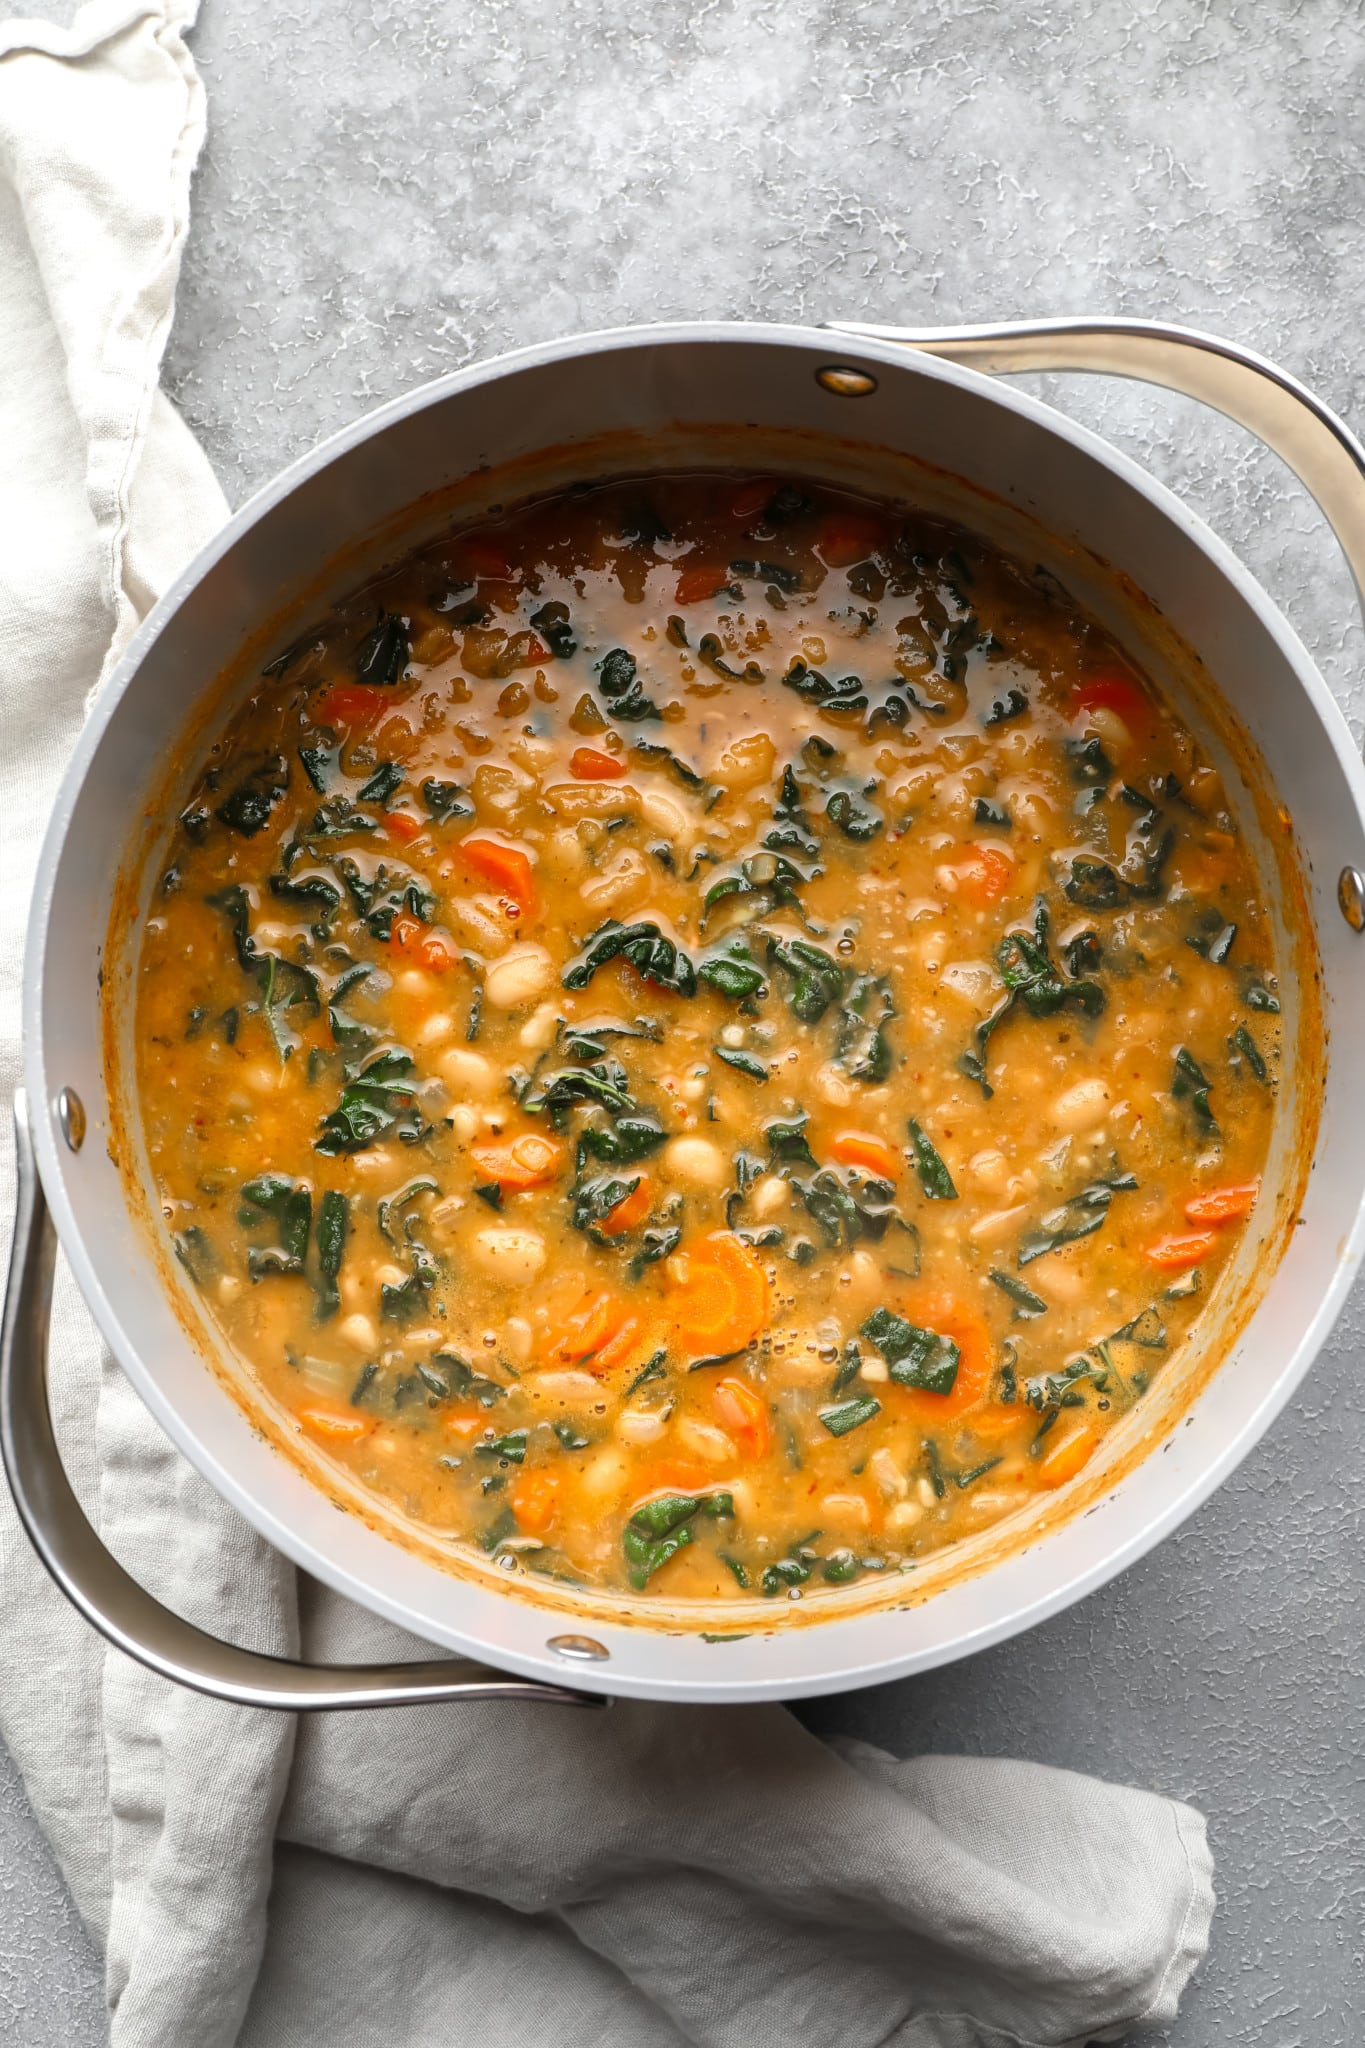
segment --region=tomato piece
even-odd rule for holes
[[[561,1169],[563,1161],[563,1146],[556,1141],[537,1132],[527,1132],[506,1143],[494,1145],[475,1145],[470,1148],[470,1157],[480,1173],[503,1188],[519,1191],[542,1185],[554,1179]]]
[[[1039,1464],[1039,1480],[1044,1487],[1054,1489],[1066,1484],[1080,1472],[1098,1446],[1099,1435],[1093,1428],[1083,1427],[1043,1454]]]
[[[560,1478],[555,1473],[544,1471],[523,1471],[508,1489],[508,1501],[520,1527],[529,1534],[545,1535],[555,1523],[559,1508]]]
[[[384,820],[384,830],[391,836],[404,843],[410,843],[422,834],[425,823],[408,812],[399,810],[386,813]]]
[[[525,660],[526,665],[534,664],[543,665],[551,659],[551,650],[542,642],[538,636],[533,633],[527,636]]]
[[[892,1380],[878,1396],[893,1405],[894,1411],[929,1426],[953,1419],[978,1403],[990,1388],[994,1352],[987,1324],[971,1308],[946,1290],[913,1287],[898,1294],[892,1306],[913,1325],[948,1338],[959,1347],[959,1364],[953,1387],[947,1395],[903,1386]]]
[[[899,1178],[903,1164],[902,1156],[895,1148],[878,1136],[853,1131],[836,1134],[829,1148],[833,1157],[841,1163],[861,1167],[881,1178],[893,1181]]]
[[[570,773],[577,779],[587,781],[599,781],[619,779],[627,773],[627,764],[618,757],[595,748],[583,746],[574,750],[570,760]]]
[[[417,961],[431,973],[444,973],[457,964],[459,956],[446,938],[409,913],[399,912],[392,920],[389,943],[392,947]]]
[[[493,883],[500,891],[513,900],[524,915],[533,915],[538,904],[531,863],[525,851],[490,839],[475,837],[461,841],[459,850],[466,863],[483,878]]]
[[[1015,873],[1015,862],[1002,848],[987,844],[970,846],[961,859],[953,864],[961,896],[976,907],[986,909],[999,901],[1010,889]]]
[[[776,480],[769,478],[759,478],[741,485],[730,502],[730,515],[739,520],[752,520],[763,511],[773,496],[777,488]]]
[[[1251,1210],[1259,1194],[1261,1182],[1258,1177],[1246,1183],[1230,1185],[1208,1190],[1187,1200],[1185,1204],[1185,1216],[1190,1223],[1198,1225],[1215,1225],[1242,1220]]]
[[[467,534],[459,538],[453,551],[452,565],[468,577],[478,580],[509,580],[513,574],[513,568],[502,544],[489,535]]]
[[[681,606],[701,602],[714,596],[728,582],[728,572],[726,568],[704,563],[689,563],[681,569],[675,590],[675,602]]]
[[[679,1256],[680,1271],[669,1294],[669,1307],[684,1344],[701,1356],[726,1355],[743,1350],[760,1332],[768,1319],[768,1282],[754,1250],[727,1231],[710,1233],[698,1246]]]
[[[721,1380],[713,1390],[712,1409],[717,1422],[752,1461],[765,1457],[771,1441],[771,1427],[767,1405],[754,1387],[742,1379],[731,1376]]]
[[[309,1434],[322,1441],[341,1443],[355,1443],[366,1437],[376,1426],[374,1419],[352,1413],[339,1413],[332,1410],[311,1407],[299,1412],[298,1419]]]
[[[822,524],[815,543],[816,551],[829,569],[848,567],[865,560],[874,553],[885,537],[885,523],[871,516],[851,511],[838,511],[829,515]]]
[[[370,685],[339,683],[329,687],[313,706],[313,714],[318,722],[339,729],[371,724],[392,706],[393,698],[384,690]]]
[[[1197,1265],[1215,1250],[1220,1240],[1216,1231],[1207,1230],[1187,1233],[1174,1233],[1154,1241],[1145,1248],[1145,1256],[1151,1264],[1164,1271],[1182,1271]]]
[[[648,1175],[641,1175],[637,1185],[601,1219],[598,1227],[606,1236],[617,1236],[637,1227],[649,1213],[652,1200],[652,1188]]]
[[[1149,701],[1135,682],[1117,672],[1095,676],[1078,685],[1071,693],[1068,703],[1069,716],[1073,721],[1083,718],[1085,713],[1101,709],[1112,713],[1121,720],[1135,738],[1150,737],[1152,723],[1152,711]]]

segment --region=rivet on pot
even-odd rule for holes
[[[826,365],[815,373],[816,382],[824,389],[834,395],[850,397],[871,395],[878,387],[878,379],[869,372],[846,365]]]
[[[1365,931],[1365,878],[1357,867],[1347,865],[1341,871],[1338,881],[1338,901],[1343,916],[1350,927],[1358,933]]]
[[[59,1127],[63,1138],[69,1150],[74,1153],[79,1152],[84,1141],[87,1125],[84,1107],[75,1090],[68,1086],[62,1088],[57,1097],[56,1110]]]
[[[608,1661],[610,1654],[606,1647],[595,1639],[580,1635],[568,1634],[548,1639],[546,1647],[560,1657],[570,1661],[587,1662]]]

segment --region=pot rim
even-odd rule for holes
[[[179,1450],[268,1542],[342,1595],[419,1635],[530,1677],[631,1697],[720,1702],[818,1696],[888,1681],[942,1664],[1010,1639],[1098,1589],[1166,1538],[1215,1491],[1285,1407],[1331,1330],[1365,1251],[1365,1188],[1338,1246],[1332,1276],[1260,1404],[1245,1415],[1214,1455],[1182,1480],[1160,1511],[1112,1547],[1027,1600],[967,1628],[950,1642],[909,1647],[899,1656],[839,1666],[838,1637],[865,1616],[830,1614],[800,1631],[830,1642],[824,1670],[814,1677],[706,1681],[629,1673],[618,1662],[577,1668],[440,1627],[379,1586],[358,1589],[349,1572],[301,1536],[230,1471],[152,1379],[103,1288],[69,1199],[42,1034],[43,969],[54,875],[86,781],[114,712],[152,643],[208,572],[277,505],[347,452],[438,403],[505,376],[581,356],[638,347],[716,343],[800,348],[834,362],[863,363],[941,381],[1025,418],[1107,469],[1153,506],[1230,584],[1292,669],[1338,759],[1359,816],[1365,822],[1365,772],[1342,713],[1294,629],[1231,549],[1168,488],[1100,436],[1027,393],[1002,386],[986,374],[903,346],[794,323],[701,321],[634,325],[586,332],[503,352],[415,387],[324,438],[254,493],[179,573],[140,625],[97,694],[65,769],[44,836],[27,930],[23,980],[25,1063],[39,1171],[60,1241],[88,1308],[145,1405]],[[612,1631],[614,1641],[663,1639],[664,1631],[637,1626]],[[1021,1552],[977,1574],[977,1583],[1003,1576]],[[1157,1454],[1155,1444],[1123,1484],[1132,1484]],[[537,1606],[519,1587],[517,1605]]]

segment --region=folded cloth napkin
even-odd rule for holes
[[[902,1762],[859,1744],[822,1745],[781,1709],[620,1706],[605,1716],[499,1704],[292,1719],[226,1707],[170,1687],[104,1646],[48,1585],[5,1502],[0,1512],[0,1727],[104,1958],[113,2041],[123,2048],[308,2048],[343,2036],[351,2048],[481,2041],[488,2048],[674,2048],[685,2041],[709,2048],[1019,2048],[1117,2038],[1137,2020],[1167,2021],[1204,1950],[1211,1910],[1211,1868],[1200,1815],[1160,1797],[1022,1763],[931,1756]],[[205,108],[185,39],[196,0],[95,0],[66,33],[28,22],[0,28],[0,418],[0,815],[5,821],[6,885],[0,896],[5,1093],[17,1077],[17,989],[24,900],[53,783],[95,683],[164,584],[225,516],[224,498],[194,440],[157,387]],[[424,1647],[296,1575],[221,1503],[162,1437],[106,1354],[65,1277],[54,1317],[54,1403],[72,1476],[105,1541],[161,1598],[200,1624],[259,1647],[336,1659],[420,1656]]]

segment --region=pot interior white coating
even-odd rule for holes
[[[1250,577],[1197,519],[1125,459],[1041,404],[975,374],[887,344],[847,349],[819,330],[714,325],[628,330],[532,348],[444,379],[368,417],[296,465],[237,514],[155,608],[101,698],[64,778],[42,857],[25,966],[27,1073],[43,1187],[80,1286],[124,1369],[170,1437],[264,1536],[316,1576],[427,1640],[526,1675],[575,1681],[547,1641],[575,1625],[558,1596],[446,1569],[347,1513],[265,1440],[196,1347],[106,1145],[118,1128],[107,1096],[99,986],[115,880],[190,721],[235,653],[346,550],[426,495],[547,450],[559,450],[544,472],[573,473],[575,449],[634,435],[637,454],[615,467],[649,468],[726,429],[814,436],[806,460],[831,478],[931,499],[1017,549],[1026,534],[1085,605],[1151,668],[1169,627],[1223,691],[1294,826],[1307,910],[1266,871],[1282,922],[1314,925],[1327,1044],[1318,1139],[1299,1217],[1268,1280],[1244,1270],[1240,1284],[1262,1290],[1228,1352],[1149,1455],[1085,1498],[1084,1510],[1019,1543],[993,1539],[979,1569],[906,1574],[893,1605],[841,1604],[733,1623],[724,1643],[683,1627],[646,1626],[597,1605],[580,1625],[604,1646],[607,1661],[579,1668],[579,1683],[627,1695],[711,1701],[791,1697],[849,1688],[930,1667],[1008,1637],[1097,1587],[1156,1543],[1218,1485],[1289,1399],[1333,1322],[1360,1258],[1365,1172],[1365,1080],[1344,1050],[1365,971],[1363,943],[1337,912],[1336,877],[1346,862],[1365,868],[1365,778],[1343,719],[1299,642]],[[60,1142],[54,1104],[64,1085],[82,1096],[91,1132],[76,1156]],[[826,391],[814,373],[833,361],[870,370],[877,389],[855,400]],[[1313,1116],[1314,1077],[1290,1084],[1278,1144],[1288,1172],[1295,1116]],[[1119,567],[1149,604],[1131,603],[1101,563]]]

